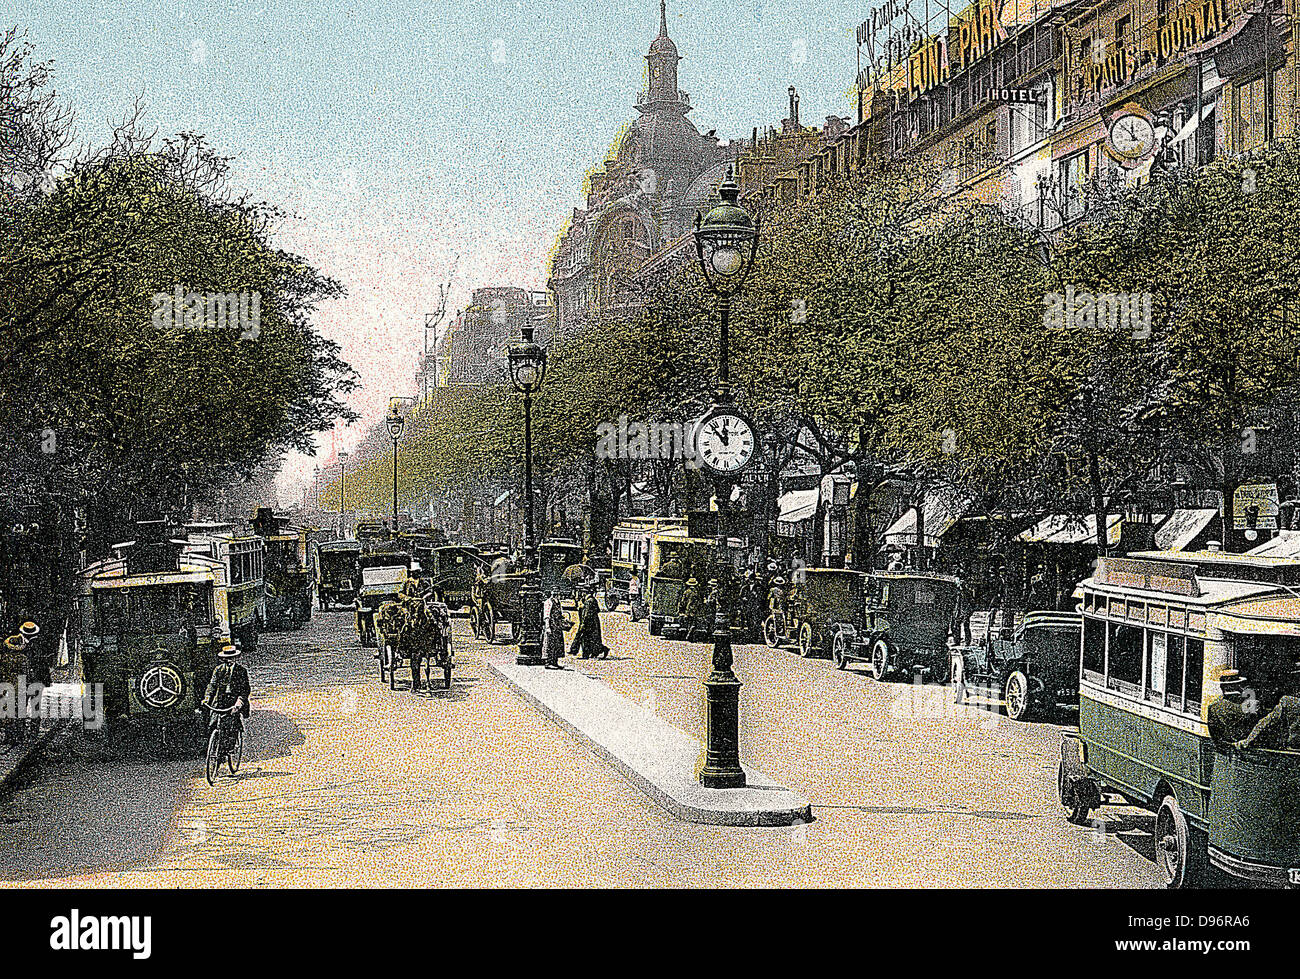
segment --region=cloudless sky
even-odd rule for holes
[[[563,221],[582,200],[582,177],[603,158],[620,127],[634,120],[636,95],[644,85],[645,53],[658,31],[658,1],[393,0],[358,4],[325,0],[0,0],[1,19],[27,30],[39,59],[53,59],[55,87],[73,102],[82,141],[98,145],[141,92],[160,136],[191,129],[205,134],[221,152],[235,156],[235,188],[284,207],[291,215],[276,232],[276,244],[301,254],[345,285],[348,296],[321,306],[316,321],[360,374],[363,388],[351,396],[364,421],[319,438],[317,458],[290,458],[280,481],[283,502],[295,500],[315,464],[332,464],[338,448],[351,449],[395,394],[412,394],[425,312],[436,307],[437,289],[459,254],[451,306],[464,305],[472,288],[497,283],[544,289],[547,259]],[[817,125],[827,114],[853,115],[845,94],[856,69],[854,30],[871,5],[849,0],[722,2],[718,0],[668,0],[669,31],[683,57],[678,81],[696,107],[690,116],[702,133],[714,128],[722,139],[746,137],[754,126],[777,125],[785,114],[787,85],[800,89],[802,122]]]

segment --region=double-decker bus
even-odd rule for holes
[[[232,524],[220,522],[197,522],[184,525],[187,537],[185,552],[187,557],[201,556],[213,559],[219,566],[218,586],[226,592],[228,634],[240,643],[245,653],[256,650],[259,636],[265,625],[266,614],[264,581],[265,547],[261,536],[236,534]]]
[[[91,564],[83,573],[81,673],[84,683],[101,685],[106,720],[155,723],[162,727],[164,740],[170,727],[191,728],[200,722],[194,711],[201,701],[216,661],[216,653],[227,634],[228,612],[219,563],[203,555],[182,554],[186,541],[168,539],[161,521],[142,523],[139,539],[115,545],[113,557]]]
[[[275,515],[270,508],[258,508],[252,521],[253,531],[262,538],[265,550],[265,627],[270,630],[299,629],[311,619],[314,572],[310,565],[306,535],[301,531],[290,527],[290,517]]]
[[[1210,726],[1225,674],[1243,677],[1257,711],[1243,715],[1248,728],[1270,713],[1284,697],[1300,695],[1300,561],[1205,551],[1140,553],[1129,558],[1100,557],[1096,572],[1075,591],[1083,621],[1080,663],[1079,735],[1065,735],[1058,778],[1059,796],[1072,821],[1083,822],[1112,795],[1153,811],[1156,858],[1168,887],[1196,886],[1211,864],[1232,876],[1268,885],[1300,886],[1300,746],[1269,742],[1250,748],[1237,747],[1250,732],[1215,741]]]

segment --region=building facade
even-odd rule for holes
[[[660,3],[660,29],[647,54],[647,85],[634,106],[640,115],[621,133],[611,157],[589,176],[586,207],[575,209],[555,248],[548,285],[554,296],[557,334],[563,338],[581,333],[588,324],[605,318],[624,316],[640,307],[642,292],[640,282],[646,266],[654,266],[666,253],[685,254],[682,243],[688,241],[696,212],[714,195],[725,174],[731,150],[720,144],[712,133],[701,135],[687,116],[692,108],[689,96],[678,88],[679,49],[668,35],[665,2]]]

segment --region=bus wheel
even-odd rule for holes
[[[1031,697],[1028,679],[1022,671],[1016,670],[1007,677],[1004,689],[1004,697],[1007,716],[1013,720],[1021,721],[1029,714],[1031,706]]]
[[[1155,828],[1155,840],[1156,858],[1162,872],[1167,889],[1184,889],[1198,886],[1203,875],[1206,858],[1205,839],[1188,824],[1175,797],[1171,794],[1164,797],[1157,812]]]

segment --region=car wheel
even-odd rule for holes
[[[763,638],[766,645],[771,648],[779,648],[779,638],[775,617],[769,615],[763,624]]]
[[[879,681],[884,679],[893,667],[891,651],[888,642],[883,638],[878,638],[873,644],[871,652],[871,665],[874,678]]]
[[[813,629],[810,623],[804,622],[799,631],[798,649],[800,656],[807,658],[811,656],[813,652]]]
[[[847,667],[848,659],[847,641],[845,635],[842,631],[836,631],[832,637],[831,650],[831,656],[833,664],[838,670],[843,670]]]
[[[1024,720],[1031,710],[1032,705],[1029,681],[1023,671],[1015,670],[1007,677],[1004,688],[1004,697],[1006,713],[1009,718],[1017,721]]]
[[[1171,794],[1165,796],[1157,813],[1155,829],[1155,841],[1157,861],[1162,871],[1166,886],[1171,889],[1186,889],[1198,886],[1202,879],[1207,859],[1205,840],[1203,836],[1189,825],[1175,797]]]

